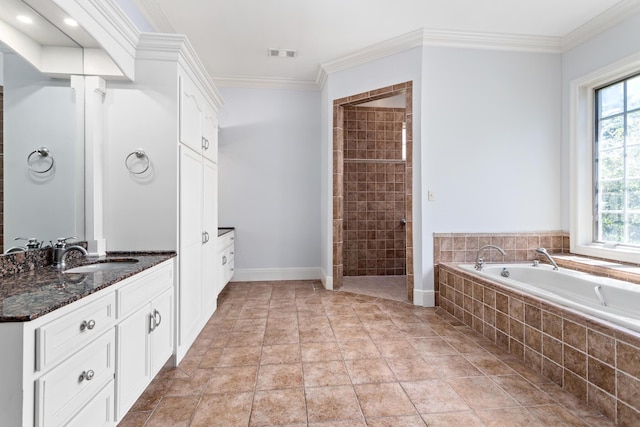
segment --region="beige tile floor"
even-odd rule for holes
[[[406,276],[402,275],[396,276],[343,276],[343,285],[340,289],[340,291],[348,292],[371,296],[396,301],[408,302],[407,295]]]
[[[606,426],[612,424],[600,414],[582,403],[440,310],[344,292],[325,291],[319,282],[256,282],[230,284],[220,297],[218,309],[178,367],[164,367],[119,426],[291,426],[295,427],[410,426]]]

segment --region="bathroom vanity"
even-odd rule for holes
[[[160,369],[173,354],[174,296],[174,253],[141,254],[102,258],[95,264],[81,267],[78,273],[63,272],[51,266],[3,277],[0,292],[0,340],[3,344],[0,371],[0,410],[3,426],[96,426],[114,425],[124,416]]]
[[[219,288],[217,292],[221,292],[229,282],[233,276],[234,272],[235,244],[235,228],[227,227],[218,228],[218,243],[217,245],[218,249],[219,271],[218,284]]]

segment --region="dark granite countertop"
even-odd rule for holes
[[[221,227],[219,228],[218,229],[218,237],[223,236],[223,235],[235,230],[235,227]]]
[[[64,273],[50,265],[0,278],[0,322],[20,322],[32,320],[98,291],[154,266],[175,256],[175,252],[119,252],[109,254],[104,257],[91,257],[67,262],[67,269],[87,264],[97,263],[106,259],[129,258],[134,258],[139,261],[134,264],[128,264],[116,270],[85,273]]]

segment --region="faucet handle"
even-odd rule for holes
[[[57,242],[56,242],[54,247],[57,248],[65,248],[67,245],[67,240],[76,239],[78,238],[74,236],[70,237],[62,238],[57,238]]]
[[[29,249],[36,249],[40,248],[43,242],[39,242],[36,238],[31,238],[17,237],[13,240],[23,240],[27,241],[26,247]]]

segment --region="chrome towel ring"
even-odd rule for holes
[[[130,173],[137,175],[142,174],[148,170],[150,166],[150,160],[147,154],[143,150],[139,149],[129,154],[125,159],[125,166]],[[142,170],[135,171],[132,164],[131,166],[129,161],[132,156],[134,156],[138,159],[145,160],[146,164]]]
[[[29,154],[27,158],[27,165],[30,170],[36,173],[43,174],[49,172],[53,168],[54,164],[54,158],[46,147],[40,147]],[[38,159],[50,158],[50,163],[48,168],[41,170],[34,168],[32,158],[36,154],[40,155]]]

